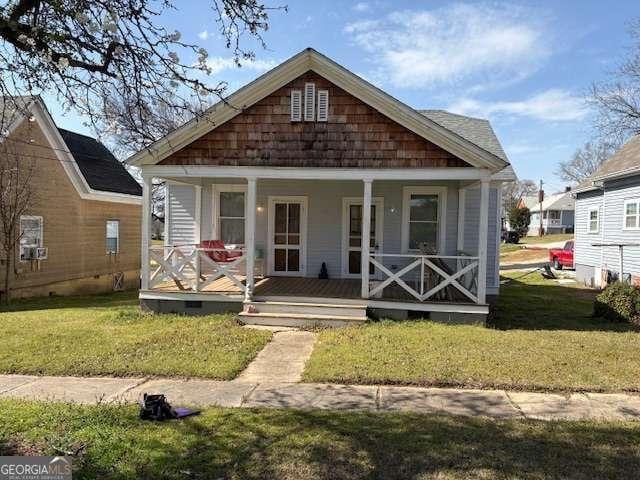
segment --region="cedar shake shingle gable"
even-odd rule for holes
[[[309,71],[292,81],[160,162],[161,165],[199,165],[354,168],[413,168],[436,167],[468,167],[469,164],[390,119],[313,71]],[[329,113],[327,122],[311,121],[291,122],[291,89],[302,90],[307,82],[315,83],[316,89],[329,90]]]
[[[84,178],[92,189],[100,191],[140,196],[142,195],[142,190],[140,185],[129,173],[126,169],[102,143],[91,137],[59,128],[59,132],[78,166]]]

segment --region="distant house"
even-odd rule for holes
[[[32,162],[33,174],[31,183],[34,193],[34,200],[29,211],[19,219],[21,235],[12,264],[11,296],[18,297],[104,291],[137,286],[139,281],[140,249],[141,187],[105,146],[93,138],[66,130],[57,127],[40,97],[24,97],[16,100],[22,105],[13,112],[3,153],[14,156],[21,162]]]
[[[588,180],[584,182],[574,191],[576,198],[576,227],[575,250],[576,277],[584,283],[595,286],[603,285],[611,277],[619,278],[622,269],[622,278],[638,283],[640,279],[640,136],[635,136],[630,140],[602,165]]]
[[[520,201],[519,206],[528,208],[531,213],[531,218],[529,228],[528,235],[538,235],[541,224],[540,219],[542,214],[542,227],[545,234],[566,233],[574,233],[575,201],[569,191],[563,193],[552,195],[545,197],[541,206],[537,195],[524,197]]]

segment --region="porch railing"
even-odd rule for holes
[[[244,294],[246,287],[242,278],[244,274],[244,265],[246,261],[245,249],[224,249],[204,248],[194,245],[180,245],[178,246],[160,246],[150,247],[149,252],[151,273],[149,280],[149,288],[153,290],[168,286],[177,286],[179,290],[201,291],[216,281],[224,277],[233,283]],[[226,257],[231,254],[235,254],[224,261],[214,261],[215,256]]]
[[[407,295],[421,302],[430,301],[452,302],[469,301],[479,304],[478,293],[478,274],[479,258],[465,255],[447,256],[435,255],[370,253],[369,263],[377,270],[370,278],[369,297],[399,298]]]

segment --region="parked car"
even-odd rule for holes
[[[571,240],[566,242],[562,248],[557,248],[549,249],[549,258],[550,262],[555,270],[561,270],[563,267],[574,268],[574,242],[575,241]]]

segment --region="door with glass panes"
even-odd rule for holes
[[[307,214],[307,197],[269,197],[269,251],[268,255],[269,275],[275,275],[305,276],[306,271],[306,236]]]
[[[343,277],[360,277],[361,269],[362,214],[363,210],[363,202],[362,198],[345,198],[343,201],[343,236],[342,243],[343,247],[342,264],[342,273]],[[373,198],[371,208],[370,253],[382,253],[383,231],[383,219],[384,215],[383,202],[383,198]],[[376,272],[372,264],[369,264],[370,274],[375,279]]]

